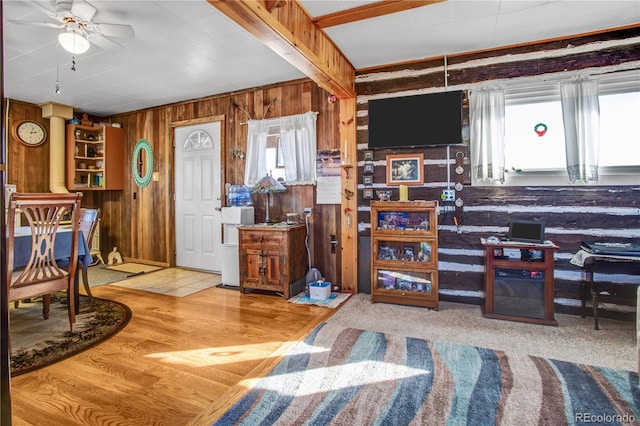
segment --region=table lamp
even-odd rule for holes
[[[270,175],[267,175],[262,178],[252,187],[251,192],[254,193],[265,193],[267,194],[265,223],[271,223],[270,214],[270,193],[283,192],[287,191],[285,186],[284,186]]]

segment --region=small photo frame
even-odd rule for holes
[[[373,174],[374,172],[374,164],[372,163],[366,163],[364,164],[363,173],[368,174]]]
[[[386,155],[387,171],[387,185],[423,185],[424,181],[424,156],[421,152],[420,154],[396,155]]]
[[[363,176],[363,184],[366,185],[373,185],[373,176],[369,175],[367,176]]]
[[[373,161],[373,151],[369,150],[365,151],[364,152],[364,161]]]
[[[366,199],[372,199],[373,197],[373,189],[364,189],[363,192],[363,198]]]

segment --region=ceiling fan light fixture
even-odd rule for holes
[[[90,42],[80,34],[74,29],[70,29],[69,31],[63,32],[59,34],[58,39],[59,43],[64,49],[73,54],[83,54],[88,50],[90,46]]]

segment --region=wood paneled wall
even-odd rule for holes
[[[468,146],[451,146],[447,162],[447,148],[441,147],[418,149],[374,150],[373,186],[363,185],[363,152],[368,149],[368,100],[444,90],[444,57],[357,72],[356,83],[358,114],[359,183],[358,187],[360,236],[368,237],[370,224],[369,200],[363,198],[363,189],[392,189],[392,199],[398,199],[398,187],[386,187],[386,154],[422,152],[425,158],[425,185],[409,188],[409,199],[438,200],[443,189],[447,188],[447,167],[453,180],[455,155],[459,150],[465,156],[464,220],[459,232],[453,221],[453,211],[444,210],[439,219],[440,299],[472,303],[482,303],[484,284],[484,252],[479,238],[494,234],[506,234],[509,221],[516,219],[543,220],[546,224],[547,236],[560,247],[556,255],[555,286],[556,307],[558,311],[578,313],[582,271],[568,262],[583,240],[640,238],[640,176],[637,185],[610,187],[588,186],[546,187],[470,187]],[[576,70],[611,71],[640,68],[640,26],[615,31],[446,58],[449,90],[467,90],[520,78],[533,78],[554,75]],[[596,279],[606,283],[611,293],[631,296],[636,286],[624,286],[623,283],[639,283],[640,264],[616,265],[596,275]],[[359,256],[359,262],[369,262],[367,256]],[[629,302],[635,305],[635,299],[630,297]]]
[[[200,120],[223,115],[222,178],[223,183],[243,184],[245,161],[231,156],[231,149],[246,151],[247,118],[269,118],[317,111],[318,150],[339,149],[339,103],[328,103],[328,93],[309,80],[301,80],[187,101],[108,117],[110,121],[120,123],[125,131],[125,189],[121,191],[85,191],[83,206],[101,208],[101,247],[104,259],[114,246],[125,258],[152,264],[169,266],[175,264],[175,245],[173,207],[173,126],[177,123]],[[340,236],[340,205],[315,205],[315,185],[289,186],[288,191],[272,197],[272,219],[285,219],[286,212],[303,212],[304,207],[313,207],[313,216],[310,222],[310,242],[313,262],[329,282],[340,283],[340,252],[331,253],[330,235]],[[49,142],[39,147],[26,147],[8,137],[8,183],[15,183],[19,192],[49,192]],[[130,164],[135,143],[145,137],[152,145],[154,156],[154,171],[160,178],[144,188],[137,187],[131,175]],[[48,119],[43,119],[39,106],[10,100],[10,121],[28,118],[42,122],[48,130]],[[265,220],[265,198],[254,194],[252,198],[256,212],[256,221]]]

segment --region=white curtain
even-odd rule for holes
[[[247,124],[248,126],[247,150],[245,166],[245,171],[244,184],[252,186],[260,179],[267,174],[267,162],[266,158],[268,130],[268,120],[248,120]]]
[[[259,179],[267,174],[266,150],[267,146],[268,127],[279,126],[280,132],[280,147],[282,151],[285,169],[285,181],[288,185],[295,184],[314,184],[316,179],[316,162],[317,140],[316,124],[317,112],[307,112],[307,113],[264,120],[249,120],[245,174],[245,185],[254,185]]]
[[[471,175],[473,182],[504,182],[504,170],[505,160],[504,156],[505,114],[505,99],[504,92],[500,90],[481,90],[470,93],[470,123]]]
[[[561,85],[561,97],[565,138],[567,169],[570,182],[575,183],[598,182],[598,162],[600,139],[600,130],[598,88],[598,81],[579,81]]]
[[[316,123],[317,113],[313,112],[308,112],[303,114],[282,117],[280,120],[280,140],[285,168],[285,181],[300,184],[311,184],[315,183],[316,177],[316,160],[317,142]]]

